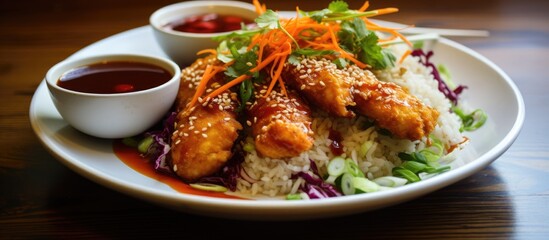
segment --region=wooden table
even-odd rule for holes
[[[53,158],[37,139],[29,124],[29,105],[34,92],[49,68],[81,48],[114,34],[148,24],[148,17],[156,9],[175,1],[160,0],[88,1],[61,0],[57,1],[2,1],[0,7],[0,90],[2,102],[0,109],[0,239],[29,238],[77,239],[81,238],[108,239],[145,237],[216,238],[237,238],[247,236],[249,230],[271,237],[282,238],[327,238],[338,239],[380,237],[393,238],[495,238],[532,239],[549,237],[549,93],[549,64],[549,28],[548,1],[533,1],[494,0],[486,1],[371,1],[371,8],[397,6],[401,13],[384,16],[383,19],[430,27],[484,29],[491,31],[490,38],[452,38],[477,51],[499,65],[515,82],[523,94],[526,105],[526,119],[521,134],[509,150],[487,168],[453,185],[418,199],[392,207],[356,215],[338,218],[296,222],[259,222],[216,219],[176,212],[118,193],[88,180],[73,172]],[[274,1],[266,2],[271,9],[294,10],[294,0]],[[328,0],[298,2],[302,9],[309,10],[327,6]],[[352,2],[350,7],[359,8],[362,2]]]

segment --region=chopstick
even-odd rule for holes
[[[402,29],[398,31],[404,34],[418,34],[435,33],[441,36],[466,37],[489,37],[489,31],[484,30],[462,29],[437,28],[417,27],[412,27],[408,25],[400,23],[388,21],[375,19],[370,19],[374,22],[382,26],[400,29]],[[280,16],[288,18],[294,18],[296,13],[293,11],[282,11],[278,12]]]
[[[441,36],[469,37],[485,37],[489,36],[489,31],[484,30],[462,29],[437,28],[418,27],[410,26],[405,24],[387,21],[375,19],[371,19],[378,24],[387,27],[402,29],[398,32],[405,34],[418,34],[435,33]]]
[[[423,41],[430,40],[434,40],[439,39],[441,35],[437,33],[434,33],[430,32],[432,33],[419,34],[417,35],[407,36],[406,39],[411,42]],[[385,42],[379,43],[379,45],[390,45],[395,44],[404,43],[404,41],[398,38],[397,39]]]
[[[434,33],[439,34],[440,36],[444,36],[467,37],[487,37],[489,36],[489,32],[485,30],[458,29],[433,28],[416,27],[413,27],[404,29],[398,31],[404,34],[413,34]]]

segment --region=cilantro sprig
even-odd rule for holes
[[[359,60],[369,65],[374,69],[384,69],[390,66],[394,66],[396,60],[395,56],[388,51],[380,47],[378,44],[379,39],[375,32],[368,30],[365,23],[360,18],[354,18],[356,19],[341,22],[341,30],[337,33],[340,40],[340,44],[343,49],[349,52],[357,54]]]

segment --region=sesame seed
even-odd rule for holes
[[[200,135],[202,135],[202,137],[207,138],[208,136],[208,135],[204,133]]]

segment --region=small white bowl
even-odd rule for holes
[[[212,37],[227,34],[227,32],[221,33],[193,33],[176,31],[166,26],[174,21],[180,20],[187,17],[196,16],[212,13],[216,13],[222,15],[235,15],[247,19],[254,20],[258,15],[255,10],[255,8],[252,4],[236,1],[188,1],[169,5],[159,9],[151,15],[149,21],[154,30],[154,36],[161,48],[170,58],[183,67],[191,64],[196,58],[197,52],[204,49],[212,48],[216,48],[218,44]]]
[[[62,61],[51,68],[46,75],[46,81],[51,97],[56,108],[65,121],[78,130],[89,135],[101,138],[108,138],[112,139],[128,137],[137,135],[145,131],[162,119],[172,106],[177,95],[180,81],[180,67],[171,60],[151,56],[128,54],[115,54],[113,55],[103,55]],[[156,87],[140,91],[122,93],[106,94],[87,93],[70,90],[58,86],[57,82],[63,74],[75,68],[104,61],[128,61],[152,64],[166,69],[173,77],[165,83]]]

